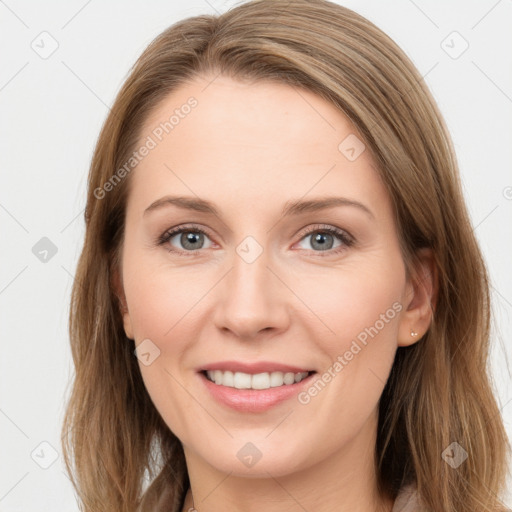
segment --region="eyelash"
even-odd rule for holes
[[[341,252],[354,245],[354,239],[346,232],[338,228],[327,225],[318,225],[313,227],[306,232],[302,234],[300,240],[314,233],[330,234],[337,237],[342,243],[338,248],[324,251],[313,251],[321,257],[330,256],[341,253]],[[203,234],[211,238],[205,230],[196,225],[186,225],[184,226],[179,226],[167,231],[157,238],[157,245],[164,245],[177,234],[186,232],[199,233]],[[173,248],[168,251],[187,256],[197,256],[201,249],[190,251],[185,251]]]

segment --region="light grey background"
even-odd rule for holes
[[[111,104],[132,64],[152,39],[173,22],[197,14],[222,12],[235,3],[218,0],[128,2],[89,0],[35,2],[0,0],[0,40],[3,48],[0,75],[1,135],[0,220],[2,239],[0,274],[0,306],[2,333],[0,416],[0,511],[78,511],[71,483],[63,471],[59,437],[67,386],[73,374],[67,331],[69,295],[84,233],[83,215],[88,168],[96,139]],[[506,363],[511,354],[512,304],[512,104],[512,0],[450,1],[338,1],[376,23],[404,49],[424,76],[439,105],[453,137],[472,221],[491,274],[495,320],[492,369],[507,430],[512,439],[512,386]],[[37,255],[44,236],[54,244],[58,252]]]

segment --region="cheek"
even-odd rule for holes
[[[135,269],[129,286],[125,291],[131,299],[129,305],[136,344],[146,343],[146,339],[151,340],[158,348],[158,355],[148,366],[139,360],[139,366],[144,383],[153,403],[169,427],[180,439],[188,440],[192,426],[190,415],[186,413],[190,408],[190,395],[186,392],[187,385],[183,375],[184,358],[197,335],[195,331],[198,325],[195,317],[200,310],[200,299],[211,286],[205,289],[203,275],[203,285],[197,281],[201,276],[192,276],[189,271],[185,280],[183,271],[176,269],[152,267],[141,265]]]
[[[146,338],[153,339],[161,344],[166,340],[173,340],[172,349],[180,351],[180,340],[184,337],[176,335],[188,327],[197,311],[201,299],[208,290],[204,276],[197,272],[177,268],[145,265],[142,261],[140,265],[133,266],[129,286],[125,288],[129,302],[130,314],[134,331],[135,339],[139,341]]]
[[[363,264],[359,261],[350,268],[345,268],[331,275],[329,279],[302,281],[301,288],[303,295],[309,288],[308,303],[322,322],[314,321],[317,330],[320,325],[323,335],[314,337],[318,346],[328,357],[330,361],[318,376],[320,382],[310,387],[300,399],[302,404],[315,409],[315,416],[335,429],[346,423],[347,413],[351,419],[351,429],[359,429],[375,409],[390,372],[396,351],[399,320],[403,306],[400,301],[405,283],[405,272],[400,259],[386,258],[382,255]],[[320,282],[324,282],[330,286],[320,291]]]
[[[349,349],[353,340],[358,340],[363,345],[371,340],[391,340],[395,343],[401,304],[397,302],[402,295],[405,284],[405,273],[400,254],[378,253],[354,260],[337,268],[318,268],[306,267],[297,274],[291,274],[285,280],[295,283],[293,289],[300,302],[291,294],[289,302],[296,305],[290,321],[307,330],[310,339],[321,345],[320,349],[333,357]],[[149,265],[142,256],[126,262],[126,276],[131,276],[125,289],[129,302],[130,313],[136,341],[148,338],[156,341],[161,350],[175,355],[186,348],[186,340],[194,340],[193,330],[199,328],[204,307],[201,302],[219,279],[215,271],[201,266],[190,265],[181,268],[162,263]]]
[[[400,312],[404,308],[400,302],[405,284],[405,272],[400,260],[390,260],[386,263],[382,257],[364,263],[358,262],[334,271],[330,269],[329,273],[314,276],[300,277],[300,286],[294,289],[317,317],[317,322],[312,322],[323,335],[322,340],[325,349],[332,357],[347,350],[353,340],[359,340],[362,344],[369,339],[379,339],[384,343],[388,341],[395,343]]]

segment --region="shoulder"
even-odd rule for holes
[[[417,489],[415,484],[410,484],[401,488],[395,502],[391,512],[424,512],[425,508],[421,506]],[[512,509],[508,508],[501,509],[497,509],[501,512],[512,512]]]
[[[419,503],[418,498],[416,487],[414,484],[409,484],[409,485],[402,487],[396,499],[393,507],[392,512],[420,512],[421,510]]]

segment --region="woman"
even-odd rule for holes
[[[396,44],[372,23],[348,9],[323,0],[291,2],[262,0],[245,3],[220,16],[200,16],[179,22],[158,36],[141,56],[119,94],[103,127],[91,165],[86,213],[86,236],[73,289],[70,332],[76,377],[63,428],[65,460],[85,511],[287,510],[392,511],[430,510],[466,512],[502,510],[509,444],[486,369],[489,340],[489,287],[485,268],[463,200],[454,153],[444,122],[420,74]]]

